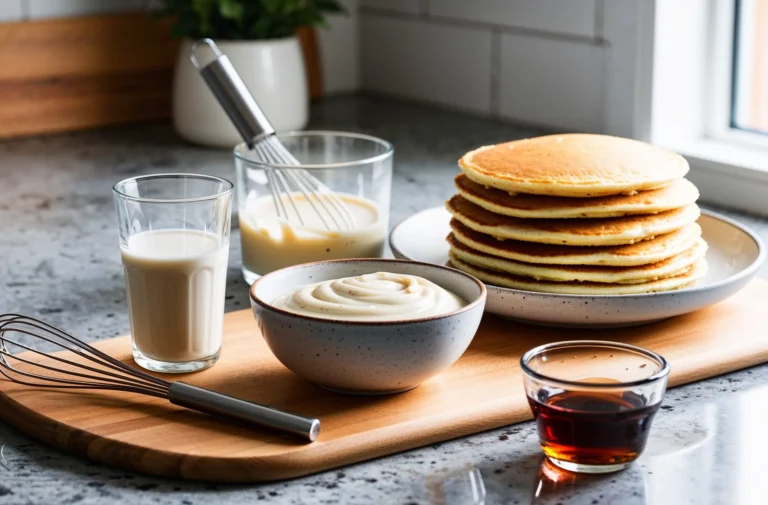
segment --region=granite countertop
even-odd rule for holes
[[[623,504],[759,503],[767,486],[757,470],[768,443],[761,440],[767,391],[752,388],[768,381],[767,365],[669,390],[643,459],[626,471],[603,477],[555,477],[543,465],[534,425],[525,423],[291,481],[251,486],[210,485],[156,478],[108,468],[43,445],[0,422],[0,439],[8,469],[0,465],[0,504],[81,504],[123,502],[133,504],[275,503],[298,504],[321,503],[389,504],[468,503],[468,470],[479,470],[488,493],[487,503]],[[0,143],[0,225],[4,233],[0,234],[0,312],[18,312],[40,317],[90,341],[126,334],[129,328],[111,192],[112,184],[129,176],[162,171],[202,172],[233,178],[233,164],[229,151],[206,149],[182,143],[167,125],[145,125]],[[416,211],[439,205],[453,192],[452,180],[458,156],[474,146],[533,135],[537,132],[431,108],[366,97],[340,97],[324,101],[312,108],[312,127],[364,132],[390,140],[396,147],[391,220],[392,225]],[[227,311],[248,307],[247,288],[240,275],[239,231],[233,228],[226,306]],[[768,220],[725,211],[727,215],[745,223],[767,240]],[[768,277],[767,266],[758,275]]]

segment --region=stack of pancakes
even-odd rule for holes
[[[679,155],[638,141],[601,135],[571,134],[547,136],[482,147],[466,154],[459,162],[462,172],[455,180],[459,192],[445,204],[453,216],[449,238],[451,264],[490,284],[533,291],[574,294],[634,294],[678,289],[691,284],[703,276],[706,269],[704,257],[707,248],[696,220],[700,213],[696,201],[699,195],[695,185],[683,178],[688,170],[688,163]]]

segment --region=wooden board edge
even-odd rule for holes
[[[511,425],[532,419],[530,412],[522,415],[509,412],[510,402],[500,400],[484,407],[480,422],[475,419],[478,415],[476,410],[459,420],[453,419],[440,422],[437,430],[433,419],[395,445],[378,444],[364,452],[347,447],[343,438],[326,445],[326,450],[315,451],[311,458],[305,458],[299,452],[263,458],[229,458],[227,471],[222,473],[218,467],[223,458],[193,456],[165,451],[148,451],[124,442],[109,440],[115,447],[108,453],[142,451],[142,458],[117,458],[121,463],[118,468],[150,475],[194,481],[240,484],[287,480],[399,453],[437,443],[441,443]],[[110,467],[115,467],[112,461],[99,457],[99,453],[89,451],[89,446],[100,441],[99,437],[81,430],[65,435],[60,423],[25,407],[6,395],[0,382],[0,417],[6,422],[35,439],[47,444],[95,461]],[[719,375],[712,376],[704,372],[683,370],[670,376],[669,387],[673,388],[708,378],[715,377],[768,362],[768,350],[746,357],[733,358],[722,364]],[[400,427],[390,427],[377,434],[377,440],[398,439]],[[158,464],[155,456],[162,456],[164,464]],[[314,444],[324,444],[321,439]]]
[[[373,450],[362,451],[345,448],[343,439],[325,444],[328,450],[315,452],[310,460],[297,453],[255,458],[224,458],[190,455],[165,451],[150,451],[125,442],[110,440],[105,442],[102,438],[82,430],[70,430],[54,420],[20,404],[9,397],[0,388],[0,419],[34,439],[67,452],[108,466],[144,474],[191,481],[241,484],[287,480],[399,453],[405,451],[486,431],[528,420],[532,416],[506,415],[497,412],[481,425],[475,421],[458,422],[453,419],[444,423],[446,429],[436,429],[428,423],[395,446],[378,443]],[[110,459],[101,452],[88,450],[93,443],[108,444],[114,446],[107,454],[124,453],[126,457]],[[390,427],[391,434],[379,434],[379,439],[397,439],[400,427]],[[227,459],[227,472],[221,472],[220,464],[223,459]],[[142,457],[127,456],[140,450]],[[122,462],[115,466],[114,460]],[[156,462],[162,458],[162,465]],[[314,444],[324,444],[321,440]]]
[[[747,369],[762,364],[768,363],[768,350],[747,357],[732,358],[723,364],[719,373],[715,375],[711,375],[699,370],[688,370],[677,373],[672,369],[668,383],[668,388],[673,388],[689,384],[703,380],[722,376],[734,372]]]
[[[103,464],[145,474],[196,481],[231,483],[251,483],[284,480],[308,475],[478,433],[484,432],[531,419],[530,411],[526,410],[524,414],[514,414],[511,409],[518,399],[503,398],[489,403],[458,418],[445,419],[423,418],[416,423],[416,428],[398,443],[387,443],[392,440],[399,440],[401,426],[378,428],[370,449],[366,447],[364,453],[357,444],[351,447],[350,439],[340,438],[326,445],[323,451],[318,451],[309,458],[297,453],[290,453],[268,457],[237,458],[205,457],[139,448],[129,443],[102,439],[83,430],[72,430],[54,420],[28,408],[6,395],[5,388],[10,381],[0,379],[0,419],[39,441]],[[722,360],[715,369],[715,373],[697,370],[688,359],[673,368],[669,380],[670,388],[726,374],[768,362],[768,350],[754,342],[753,348],[742,348],[740,353],[718,351],[718,357],[722,356]],[[107,454],[113,458],[106,461],[98,451],[88,451],[92,444],[114,444]],[[236,464],[224,474],[217,468],[224,459]],[[248,308],[227,315],[242,314],[251,313]],[[122,464],[114,465],[113,459],[117,459]],[[713,347],[704,352],[716,352]],[[114,458],[115,453],[126,457]],[[323,445],[322,437],[316,444]]]
[[[110,462],[102,459],[88,450],[90,445],[101,440],[99,437],[82,430],[72,430],[65,428],[58,422],[46,416],[40,414],[19,404],[0,390],[0,409],[2,420],[27,435],[39,441],[62,450],[112,467],[116,467]],[[139,464],[135,464],[128,458],[123,458],[119,468],[136,472],[180,479],[181,475],[168,472],[159,473],[150,471],[139,459]],[[122,449],[135,446],[119,442],[110,442]],[[179,456],[166,453],[165,456]],[[182,462],[180,457],[177,462]]]

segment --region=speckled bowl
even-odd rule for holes
[[[371,395],[395,393],[409,390],[451,366],[465,352],[477,330],[485,307],[486,291],[485,285],[472,276],[451,268],[410,261],[379,259],[354,259],[318,262],[288,267],[263,276],[251,286],[250,295],[253,312],[267,344],[278,359],[293,372],[329,390],[346,393]],[[294,314],[271,306],[274,300],[307,284],[381,271],[417,275],[425,278],[463,298],[469,305],[446,315],[412,320],[373,322],[332,320]]]

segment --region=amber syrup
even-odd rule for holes
[[[528,398],[536,421],[541,444],[546,455],[556,460],[583,465],[613,465],[631,462],[639,456],[645,446],[653,418],[660,404],[648,405],[644,397],[632,392],[561,392],[551,395],[542,390],[538,399]]]

